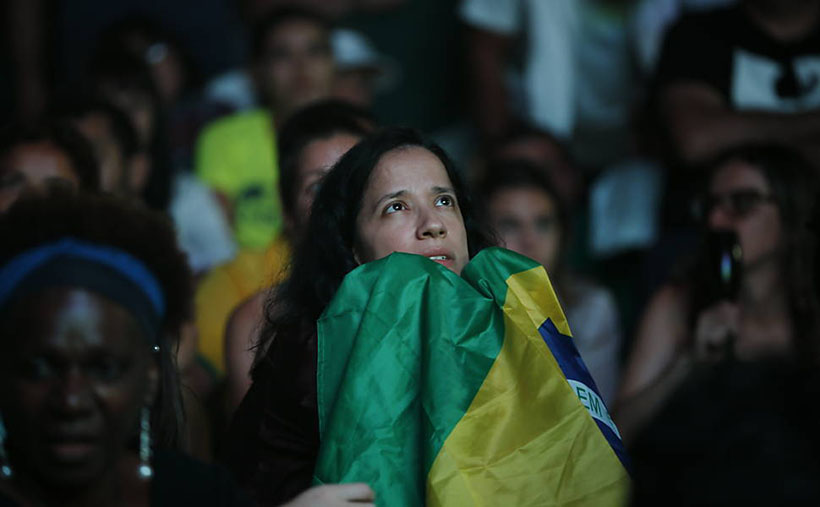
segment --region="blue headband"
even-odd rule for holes
[[[152,335],[158,330],[165,313],[165,298],[160,285],[151,271],[139,260],[127,252],[116,248],[70,238],[63,239],[39,246],[19,254],[0,268],[0,308],[5,307],[18,292],[30,292],[52,286],[76,285],[99,292],[119,303],[134,314]]]

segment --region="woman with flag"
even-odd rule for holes
[[[623,496],[626,475],[619,459],[571,387],[577,385],[599,410],[599,418],[610,425],[591,378],[573,384],[558,367],[538,327],[544,325],[568,340],[569,330],[542,266],[509,251],[491,248],[492,236],[479,225],[470,197],[446,153],[412,129],[389,128],[368,137],[345,154],[326,177],[312,207],[308,229],[296,250],[289,278],[271,295],[253,374],[253,385],[235,414],[227,447],[229,465],[263,505],[285,501],[315,483],[363,481],[374,487],[377,502],[391,505],[444,504],[490,504],[615,505]],[[564,350],[569,361],[583,365],[571,344]],[[483,460],[483,470],[475,476],[474,460]],[[507,306],[518,310],[517,315],[505,314]],[[543,308],[554,310],[545,322]],[[616,436],[614,425],[605,430]]]

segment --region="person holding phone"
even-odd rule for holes
[[[807,226],[814,198],[814,170],[804,159],[789,149],[772,144],[735,148],[721,155],[710,166],[707,190],[698,206],[705,231],[729,231],[735,233],[743,254],[736,298],[721,296],[713,289],[715,280],[721,276],[720,271],[708,272],[702,267],[710,263],[698,262],[678,281],[667,284],[653,296],[641,321],[619,392],[616,409],[618,424],[627,443],[692,369],[694,364],[717,362],[731,358],[743,361],[776,356],[812,361],[818,357],[818,301],[812,286],[812,236]],[[704,247],[701,257],[710,250]]]

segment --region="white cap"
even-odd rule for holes
[[[370,70],[374,72],[374,84],[377,90],[383,91],[393,86],[396,80],[398,72],[396,63],[390,58],[379,53],[371,42],[359,32],[349,29],[333,29],[331,36],[331,44],[335,62],[337,69],[342,71],[351,70]]]

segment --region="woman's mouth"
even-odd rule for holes
[[[442,265],[448,269],[453,270],[454,264],[454,260],[449,255],[441,254],[435,255],[428,255],[427,258],[432,261]]]
[[[57,462],[64,463],[76,463],[88,460],[98,449],[98,442],[91,438],[57,438],[49,441],[47,447],[48,451]]]

